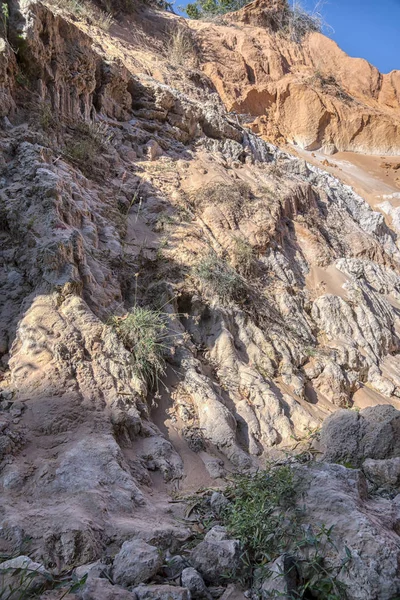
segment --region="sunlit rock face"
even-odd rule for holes
[[[68,598],[171,598],[221,597],[227,585],[217,566],[236,562],[240,544],[217,524],[196,549],[184,508],[175,495],[223,485],[231,473],[255,470],[294,451],[326,420],[318,446],[307,452],[323,460],[297,469],[308,521],[335,525],[337,548],[328,557],[336,568],[347,545],[357,558],[341,577],[350,599],[391,598],[400,591],[397,567],[399,454],[396,437],[400,393],[398,318],[400,283],[398,230],[389,215],[395,210],[395,189],[380,212],[338,177],[263,140],[290,141],[304,148],[393,154],[398,152],[397,75],[379,77],[370,65],[349,58],[319,33],[304,39],[301,45],[283,39],[275,25],[282,3],[274,2],[262,16],[258,1],[227,19],[226,25],[191,22],[184,26],[193,43],[182,61],[172,51],[175,31],[183,25],[180,17],[143,7],[110,20],[105,13],[75,14],[51,2],[11,3],[8,38],[0,46],[0,268],[2,288],[0,303],[0,460],[1,506],[0,551],[22,565],[39,564],[41,580],[78,566],[88,580]],[[327,64],[335,65],[336,83],[310,80],[320,54],[322,78],[328,77]],[[244,127],[244,118],[226,111],[250,114],[253,125]],[[0,581],[15,581],[0,563]],[[139,322],[132,320],[137,313],[154,319]],[[135,323],[124,337],[124,323]]]

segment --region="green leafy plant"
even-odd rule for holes
[[[1,570],[0,578],[2,582],[0,590],[0,600],[26,600],[33,597],[38,597],[47,590],[60,590],[60,595],[57,600],[63,600],[68,594],[76,592],[80,590],[86,581],[87,575],[79,580],[73,580],[71,572],[54,576],[46,571],[42,572],[37,569],[31,569],[27,566],[23,567],[11,567]],[[7,576],[11,576],[9,582],[6,582]]]
[[[241,572],[232,575],[240,578],[247,585],[253,585],[256,591],[258,583],[268,577],[277,577],[269,571],[267,564],[286,554],[291,557],[290,568],[295,570],[296,590],[291,592],[290,599],[295,600],[314,598],[321,600],[344,600],[346,596],[343,584],[337,580],[337,572],[351,560],[351,551],[346,547],[346,555],[336,570],[326,564],[325,558],[326,548],[330,545],[334,546],[331,535],[333,528],[327,529],[323,524],[318,527],[305,526],[302,522],[302,513],[296,509],[296,500],[298,483],[292,467],[288,465],[276,466],[271,464],[266,470],[251,474],[241,474],[235,477],[232,483],[224,492],[230,502],[223,511],[221,519],[232,537],[240,541],[242,551],[241,558]],[[271,592],[270,598],[280,597],[280,592]],[[277,576],[288,576],[287,572]]]
[[[186,7],[185,10],[188,16],[193,19],[208,18],[219,15],[221,15],[238,10],[249,3],[250,0],[197,0],[193,3],[189,3]]]
[[[270,469],[253,474],[242,474],[235,477],[231,485],[223,492],[231,501],[223,514],[223,523],[229,531],[232,537],[240,540],[242,548],[242,561],[246,567],[265,564],[273,559],[280,553],[280,549],[288,543],[289,539],[284,522],[286,509],[293,504],[293,474],[290,467],[285,466],[274,469]]]
[[[168,325],[169,314],[148,307],[134,306],[124,317],[114,316],[110,318],[109,323],[114,329],[126,348],[132,354],[135,373],[141,380],[153,388],[165,373],[166,366],[165,355],[167,350],[171,345],[174,336],[169,332]]]
[[[338,578],[339,572],[347,567],[352,559],[351,550],[345,545],[345,555],[333,566],[328,557],[330,547],[337,551],[332,536],[333,527],[328,528],[323,524],[312,526],[304,521],[304,512],[299,501],[302,487],[302,482],[293,466],[293,460],[303,463],[303,454],[291,458],[284,464],[269,464],[266,469],[255,473],[243,473],[235,475],[223,493],[229,501],[218,514],[214,513],[205,492],[189,497],[186,516],[197,517],[195,536],[198,544],[199,528],[206,532],[216,524],[225,525],[231,538],[239,540],[241,551],[241,560],[238,568],[224,574],[226,578],[251,589],[251,598],[282,598],[280,578],[285,578],[289,588],[285,596],[291,600],[346,600],[346,587]],[[272,584],[268,593],[260,587],[266,579]],[[271,571],[271,564],[276,566]],[[275,562],[279,558],[283,560]]]

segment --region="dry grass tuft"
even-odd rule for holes
[[[90,21],[89,23],[99,27],[105,31],[109,30],[113,21],[113,17],[111,13],[107,13],[99,8],[89,0],[46,0],[52,6],[67,14],[71,14],[78,19]]]
[[[172,32],[166,47],[166,56],[168,61],[175,66],[188,67],[192,68],[198,64],[197,48],[192,34],[188,29],[179,27]]]

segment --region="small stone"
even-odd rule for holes
[[[145,146],[145,151],[150,161],[153,161],[157,158],[163,154],[162,150],[159,145],[155,140],[150,140]]]
[[[169,579],[174,579],[180,576],[182,572],[185,568],[189,566],[188,561],[180,555],[176,555],[166,560],[166,564],[163,569],[164,575]]]
[[[49,575],[44,566],[31,560],[29,557],[22,555],[1,563],[0,566],[0,590],[6,590],[15,589],[16,593],[6,596],[11,600],[16,600],[20,597],[20,593],[21,585],[20,586],[21,576],[24,576],[24,589],[25,593],[33,594],[37,590],[45,583],[46,579]]]
[[[229,500],[221,493],[219,492],[214,492],[211,496],[210,503],[212,510],[218,515],[221,513],[224,508],[230,504]]]
[[[78,581],[82,579],[86,575],[91,578],[96,577],[94,578],[99,578],[107,576],[109,570],[108,566],[104,564],[99,561],[91,563],[77,567],[74,571],[74,576]]]
[[[137,600],[135,594],[117,585],[114,585],[108,581],[108,579],[89,577],[80,593],[79,599],[84,600]]]

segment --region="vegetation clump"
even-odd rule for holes
[[[134,370],[138,378],[151,387],[155,387],[161,377],[165,375],[166,366],[165,355],[172,341],[172,336],[168,328],[168,315],[159,310],[136,305],[124,316],[113,316],[108,322],[114,329],[128,351],[132,353]]]
[[[192,34],[188,28],[179,27],[172,32],[169,38],[166,48],[166,55],[169,62],[175,66],[183,66],[192,67],[197,65],[198,60],[196,46]]]
[[[191,199],[191,203],[194,209],[200,210],[209,205],[216,205],[223,204],[231,207],[235,213],[242,209],[244,204],[252,199],[251,187],[246,182],[238,182],[234,184],[229,184],[220,182],[207,185],[196,193]]]
[[[235,239],[233,251],[233,265],[242,276],[246,277],[251,275],[254,270],[255,266],[255,255],[253,247],[244,239],[237,237]]]
[[[222,259],[214,252],[210,252],[205,257],[201,259],[195,268],[194,273],[209,292],[216,295],[222,302],[235,301],[239,301],[245,299],[247,295],[246,285],[244,280],[234,268],[229,265],[226,261]]]
[[[65,156],[79,165],[84,170],[91,169],[108,144],[111,140],[111,136],[108,130],[107,124],[99,122],[89,121],[91,122],[82,122],[71,128],[72,135],[65,147]]]
[[[346,587],[336,578],[339,572],[351,559],[351,551],[346,546],[346,556],[337,567],[332,567],[326,559],[329,547],[334,547],[332,536],[332,528],[328,529],[322,524],[316,527],[303,522],[299,499],[301,483],[292,464],[271,464],[264,470],[253,473],[235,475],[223,494],[229,500],[217,514],[213,513],[206,496],[196,503],[191,497],[192,510],[196,510],[206,532],[216,524],[225,526],[231,538],[239,540],[241,551],[240,567],[234,571],[225,574],[227,579],[238,582],[244,587],[251,589],[252,598],[282,598],[280,579],[284,577],[286,582],[293,582],[285,596],[289,600],[346,600]],[[279,557],[284,557],[282,572],[270,569]],[[273,584],[268,586],[269,591],[262,590],[261,586],[267,579]]]
[[[87,20],[91,23],[106,31],[109,30],[113,20],[113,16],[110,12],[106,12],[99,8],[89,0],[48,0],[49,3],[62,11],[73,15],[79,19]]]
[[[321,0],[316,3],[314,9],[310,11],[306,9],[299,0],[294,0],[292,5],[287,1],[283,9],[271,14],[269,22],[274,31],[285,35],[298,44],[305,36],[312,32],[321,32],[324,25],[324,21],[320,10],[321,4]],[[230,13],[239,10],[250,3],[253,0],[197,0],[188,4],[185,9],[188,16],[193,19],[210,19]]]

